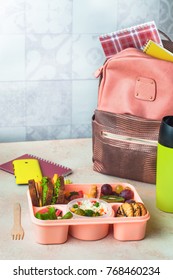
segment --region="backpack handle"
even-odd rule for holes
[[[162,31],[159,29],[158,28],[159,33],[161,33],[168,41],[172,42],[172,40],[167,36],[169,35],[167,35]]]

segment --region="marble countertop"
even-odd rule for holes
[[[0,260],[8,260],[37,259],[35,260],[48,259],[65,260],[67,259],[74,260],[78,259],[83,260],[105,260],[109,259],[126,260],[136,259],[157,260],[169,260],[173,259],[173,214],[162,212],[156,208],[155,197],[155,185],[108,176],[93,171],[92,160],[92,139],[72,139],[68,140],[55,140],[30,142],[0,143],[0,164],[6,162],[23,154],[28,153],[53,161],[72,168],[73,172],[69,177],[73,183],[101,183],[128,182],[134,186],[145,204],[150,213],[151,218],[147,223],[146,235],[144,239],[139,241],[119,241],[113,238],[112,231],[108,236],[103,239],[95,241],[84,241],[76,239],[69,235],[66,243],[53,245],[42,245],[35,242],[33,232],[33,226],[30,218],[26,192],[28,187],[23,185],[20,186],[15,184],[14,176],[1,170],[0,171],[0,217]],[[22,210],[22,224],[25,231],[25,238],[21,241],[14,241],[11,239],[10,232],[13,222],[13,206],[15,202],[20,202]]]

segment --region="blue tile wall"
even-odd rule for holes
[[[27,141],[54,139],[81,138],[91,137],[91,118],[97,103],[98,80],[94,79],[94,72],[104,61],[104,55],[98,39],[98,35],[148,21],[154,20],[159,28],[173,38],[173,0],[167,0],[53,0],[0,0],[0,142]]]

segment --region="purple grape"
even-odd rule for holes
[[[127,200],[126,201],[126,202],[132,204],[130,203],[135,203],[135,200],[131,199]]]
[[[103,184],[101,187],[101,193],[104,195],[111,195],[112,193],[112,186],[109,184]]]
[[[122,192],[118,195],[124,198],[125,200],[129,200],[134,198],[134,192],[130,189],[123,189],[125,190],[121,191]]]

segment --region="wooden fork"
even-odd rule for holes
[[[11,231],[11,235],[13,240],[22,240],[24,237],[24,231],[21,225],[21,207],[19,203],[15,203],[14,206],[13,211],[14,211],[13,215],[14,213],[14,222],[13,227]]]

